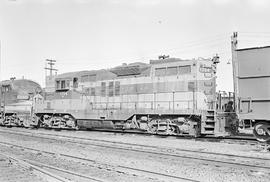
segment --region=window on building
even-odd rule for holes
[[[95,96],[96,95],[95,92],[95,88],[91,88],[91,93],[90,94],[91,96]]]
[[[185,66],[179,66],[179,74],[190,74],[191,72],[191,66],[189,65]]]
[[[96,74],[92,74],[94,75],[89,75],[89,81],[92,82],[96,81]]]
[[[66,87],[69,88],[70,86],[70,80],[66,80]]]
[[[92,74],[94,75],[85,75],[81,76],[81,82],[92,82],[96,81],[96,74]]]
[[[119,96],[120,94],[120,81],[116,81],[115,84],[115,96]]]
[[[74,78],[73,79],[73,86],[74,88],[78,88],[78,78],[76,77]]]
[[[7,86],[3,86],[1,89],[3,93],[6,93],[11,91],[11,86],[9,85]]]
[[[66,85],[65,87],[65,80],[62,80],[61,83],[61,89],[65,89]]]
[[[109,82],[109,97],[112,97],[114,94],[114,82]]]
[[[82,76],[81,77],[81,82],[88,82],[89,80],[89,76],[88,75],[84,75]]]
[[[166,68],[156,68],[155,71],[155,75],[158,76],[165,76],[166,74]]]
[[[177,67],[168,67],[167,70],[167,75],[177,75],[178,69],[177,71]]]
[[[58,81],[60,80],[56,81],[56,89],[60,89],[60,81]]]
[[[106,82],[101,82],[101,96],[105,97],[106,95]]]

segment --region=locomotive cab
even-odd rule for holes
[[[33,109],[32,100],[35,93],[39,93],[41,92],[41,88],[39,84],[33,81],[25,79],[16,79],[12,78],[14,79],[2,81],[0,84],[1,88],[1,124],[7,126],[25,126],[29,124],[27,124],[31,119],[31,117]]]

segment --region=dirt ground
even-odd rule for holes
[[[31,129],[12,128],[8,130],[12,130],[31,132],[36,134],[41,133],[46,133],[87,138],[108,141],[153,146],[158,147],[158,151],[162,150],[163,153],[180,154],[187,157],[179,158],[163,155],[158,155],[138,152],[91,145],[76,144],[61,140],[57,141],[9,134],[1,132],[4,128],[0,128],[0,135],[2,141],[15,144],[56,153],[72,155],[92,160],[92,162],[78,161],[71,161],[58,156],[54,160],[54,165],[61,165],[80,172],[93,175],[108,181],[179,181],[179,179],[167,178],[124,169],[120,166],[125,166],[164,174],[176,176],[196,181],[233,181],[237,182],[242,181],[270,181],[270,170],[266,168],[255,168],[244,166],[227,164],[208,161],[209,159],[224,160],[224,156],[213,156],[205,154],[195,153],[190,153],[186,150],[192,150],[204,152],[211,152],[227,154],[270,159],[270,152],[266,152],[261,145],[220,142],[215,142],[197,141],[193,139],[177,139],[174,137],[167,137],[145,136],[133,134],[125,134],[102,132],[78,131],[31,130]],[[31,153],[6,146],[1,146],[1,151],[5,152],[7,151],[25,158],[34,158],[40,162],[44,161],[49,162],[49,157],[43,154],[38,156],[36,153]],[[236,162],[243,162],[247,164],[253,164],[260,165],[260,163],[252,161],[245,161],[231,158]],[[263,166],[270,166],[270,160],[265,160]],[[106,145],[115,145],[111,143]],[[225,160],[230,161],[230,159]]]

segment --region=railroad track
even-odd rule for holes
[[[71,171],[69,170],[63,169],[42,163],[37,162],[32,160],[26,159],[21,159],[13,155],[4,153],[1,153],[1,155],[6,157],[7,158],[11,161],[15,161],[20,166],[23,168],[26,168],[31,170],[38,175],[48,181],[59,182],[71,182],[72,180],[66,178],[54,173],[47,170],[45,169],[48,169],[66,174],[68,176],[73,176],[80,179],[82,178],[85,179],[90,182],[107,182],[107,181],[95,178],[91,176],[89,176]]]
[[[127,171],[131,173],[138,173],[143,174],[149,176],[156,177],[161,179],[177,181],[184,181],[199,182],[199,181],[192,179],[177,176],[166,174],[156,172],[137,168],[126,166],[120,165],[116,165],[105,163],[91,159],[86,158],[57,152],[57,153],[44,150],[34,149],[36,148],[27,147],[6,142],[5,142],[0,141],[0,145],[5,145],[20,148],[26,150],[33,151],[50,155],[55,156],[55,155],[69,159],[82,161],[90,163],[97,163],[108,166],[108,165],[117,170],[122,170]],[[35,162],[36,161],[25,160],[21,160],[26,161],[31,165],[35,166],[40,166],[46,168],[48,168],[63,172],[69,174],[76,175],[76,176],[89,179],[93,181],[98,181],[103,182],[103,180],[102,180],[87,176],[83,174],[79,174],[72,171],[70,171],[48,165]],[[56,179],[59,176],[55,176]]]
[[[135,131],[129,130],[124,130],[126,131],[121,130],[99,129],[91,129],[91,131],[103,132],[114,133],[125,134],[129,134],[144,135],[149,136],[164,137],[182,139],[190,139],[201,140],[205,140],[218,141],[226,139],[231,140],[242,140],[257,141],[255,137],[253,135],[249,134],[242,134],[235,136],[220,136],[218,137],[209,135],[203,136],[194,137],[189,135],[176,135],[172,134],[154,133],[150,133],[142,131],[138,131],[134,130]],[[82,128],[81,130],[83,130]]]
[[[124,130],[126,131],[121,130],[117,130],[101,129],[91,129],[91,131],[102,132],[122,134],[131,134],[135,135],[152,136],[163,138],[165,137],[167,138],[186,139],[193,139],[199,141],[214,141],[219,142],[223,140],[233,140],[240,141],[244,140],[247,141],[251,141],[258,142],[254,136],[249,134],[243,134],[235,136],[220,136],[218,137],[209,135],[203,136],[194,137],[189,135],[177,135],[158,133],[149,133],[141,131],[132,131]],[[65,130],[67,129],[62,129]],[[83,130],[82,128],[81,130]]]
[[[51,134],[41,133],[35,134],[31,132],[6,131],[0,131],[2,132],[17,135],[21,135],[38,138],[57,141],[61,140],[63,141],[81,145],[85,145],[98,147],[105,148],[109,148],[117,150],[122,150],[141,153],[149,154],[171,158],[182,158],[209,162],[241,167],[258,168],[263,169],[270,170],[270,158],[264,158],[247,156],[230,154],[223,153],[209,152],[205,151],[184,149],[170,148],[164,148],[155,146],[136,144],[121,142],[109,141],[97,139],[93,139],[80,137],[76,137],[57,134]],[[260,163],[265,165],[257,165],[258,161],[260,161]],[[238,160],[243,162],[233,162]],[[96,143],[100,141],[102,143]],[[217,159],[222,158],[224,159]]]
[[[183,139],[193,139],[196,141],[201,141],[220,142],[222,141],[230,143],[235,143],[250,144],[254,145],[258,144],[262,144],[262,143],[258,141],[253,137],[240,136],[236,137],[201,137],[196,138],[192,137],[174,136],[162,135],[156,135],[159,137],[174,137],[178,139],[180,138]],[[52,136],[56,136],[61,137],[75,139],[79,139],[91,141],[96,141],[110,143],[115,143],[127,145],[131,145],[133,146],[134,144],[132,144],[124,142],[117,142],[105,140],[98,139],[94,139],[82,137],[72,136],[72,137],[65,135],[54,134],[46,133],[38,133],[38,135]],[[135,144],[139,146],[146,147],[156,148],[156,146]],[[34,132],[30,132],[25,130],[23,133],[27,133],[31,134]],[[117,133],[126,134],[126,132],[125,132],[119,132]],[[16,131],[12,130],[12,132],[18,132],[20,131]],[[131,134],[137,134],[137,133],[131,132]],[[141,133],[138,133],[140,135],[145,134]],[[145,133],[146,135],[150,135],[151,134]],[[110,132],[108,131],[104,130],[107,132]]]
[[[218,142],[224,140],[237,140],[241,141],[244,140],[249,141],[253,141],[258,142],[254,136],[249,134],[243,134],[235,136],[221,136],[217,137],[209,135],[205,136],[201,136],[195,137],[187,135],[176,135],[157,133],[148,133],[143,131],[139,131],[133,130],[135,131],[129,130],[124,130],[126,131],[120,130],[101,129],[91,129],[91,131],[100,132],[115,133],[123,135],[124,134],[142,135],[145,136],[152,136],[164,138],[164,137],[168,138],[185,139],[192,139],[200,141],[214,141]],[[42,129],[57,130],[59,129],[57,128],[40,128]],[[60,130],[78,131],[77,130],[64,128]],[[87,131],[89,130],[81,129],[79,130],[83,131]],[[20,127],[14,127],[17,128],[22,128]]]

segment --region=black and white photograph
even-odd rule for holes
[[[270,0],[0,0],[0,182],[270,182]]]

